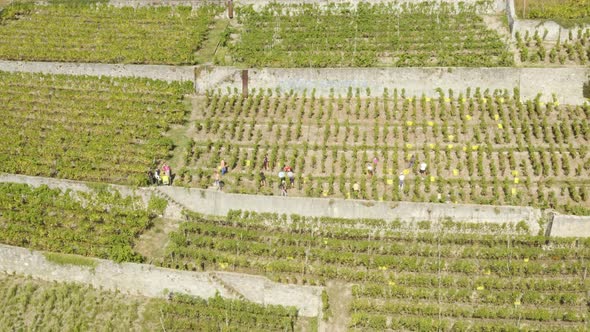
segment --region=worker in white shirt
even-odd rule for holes
[[[426,174],[427,164],[424,162],[423,161],[420,165],[419,169],[419,173],[423,176]]]

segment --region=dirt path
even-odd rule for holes
[[[348,325],[350,316],[349,309],[352,298],[351,285],[337,281],[328,282],[326,290],[328,294],[330,316],[328,320],[320,322],[320,329],[327,331],[338,332],[343,332],[348,330]]]
[[[171,166],[174,170],[180,170],[187,165],[185,157],[187,154],[188,145],[190,141],[196,134],[195,125],[196,120],[203,111],[198,108],[203,107],[203,98],[192,95],[190,96],[185,96],[186,102],[186,107],[191,110],[187,121],[184,125],[172,127],[165,135],[172,139],[176,147],[175,148],[172,156],[169,162]]]
[[[213,23],[210,27],[209,33],[207,34],[207,38],[203,43],[197,54],[197,60],[199,64],[214,64],[210,61],[219,62],[218,65],[224,65],[225,59],[225,54],[228,50],[220,45],[225,30],[231,22],[227,17],[226,11],[225,11],[218,15]]]
[[[23,248],[4,245],[0,245],[0,272],[21,274],[48,281],[69,282],[75,282],[91,285],[96,288],[100,288],[151,297],[165,297],[168,292],[176,292],[206,298],[214,297],[216,293],[226,298],[240,298],[257,303],[293,306],[299,309],[299,315],[306,317],[313,317],[318,315],[321,309],[321,287],[290,285],[275,283],[264,277],[244,274],[224,272],[213,272],[201,273],[159,268],[151,265],[127,263],[117,264],[111,261],[96,259],[97,263],[96,267],[72,265],[59,265],[48,261],[42,252],[33,251]]]
[[[147,258],[150,265],[155,260],[164,256],[166,246],[168,245],[170,233],[177,230],[179,226],[179,221],[170,219],[157,218],[159,219],[154,220],[154,226],[149,230],[141,235],[139,239],[136,243],[134,249],[143,256]]]
[[[507,22],[504,22],[505,14],[499,15],[482,15],[484,22],[487,26],[489,28],[496,31],[502,38],[514,56],[514,62],[516,66],[520,66],[522,64],[519,56],[519,52],[512,38]]]

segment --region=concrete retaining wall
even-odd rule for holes
[[[452,88],[456,94],[463,92],[468,88],[499,89],[511,89],[519,86],[522,99],[534,99],[538,93],[542,93],[542,101],[551,101],[554,92],[561,104],[583,104],[586,100],[583,95],[583,86],[590,76],[590,68],[586,67],[568,68],[325,68],[321,69],[299,68],[281,69],[275,68],[249,69],[249,88],[274,89],[278,87],[283,91],[293,90],[300,93],[306,90],[310,93],[315,87],[317,95],[328,96],[332,88],[336,94],[346,95],[349,87],[363,89],[370,88],[374,94],[381,94],[385,88],[398,90],[405,89],[407,96],[421,96],[438,97],[436,89],[440,87],[445,91]],[[241,89],[240,69],[233,67],[140,65],[85,64],[71,63],[0,61],[0,70],[11,72],[34,72],[52,74],[85,75],[122,77],[126,76],[139,77],[169,81],[194,81],[196,92],[201,94],[210,89]]]
[[[186,208],[192,211],[210,215],[226,215],[229,210],[239,210],[285,214],[295,214],[314,217],[330,217],[354,219],[359,218],[372,218],[388,220],[398,219],[407,222],[414,222],[426,220],[437,221],[447,217],[455,221],[501,223],[525,221],[529,227],[531,234],[537,234],[540,229],[538,222],[542,216],[542,211],[531,207],[475,205],[467,204],[452,204],[397,202],[382,202],[338,199],[268,196],[232,194],[209,190],[168,186],[161,186],[157,189],[169,196]],[[580,237],[590,237],[590,217],[582,217],[556,214],[550,236],[563,237],[571,236]],[[46,185],[53,188],[90,191],[86,182],[8,174],[0,174],[0,182],[26,183],[33,186]],[[154,194],[154,188],[135,188],[113,185],[111,187],[127,195],[138,195],[147,200]],[[180,214],[179,207],[169,204],[169,209],[175,209],[167,212],[169,218],[177,218]]]
[[[92,191],[93,184],[86,182],[63,179],[40,177],[12,174],[0,174],[0,183],[7,182],[27,184],[34,187],[45,185],[53,189],[58,189],[65,191],[69,189],[75,191],[88,192]],[[100,185],[106,185],[110,188],[117,191],[124,196],[137,196],[141,198],[146,206],[153,196],[157,196],[153,189],[155,188],[137,188],[126,186],[110,184],[97,184]],[[169,203],[162,217],[173,219],[180,219],[182,216],[182,208]]]
[[[560,215],[555,215],[551,228],[550,236],[559,237],[590,237],[590,216],[582,216]]]
[[[96,288],[104,288],[112,291],[117,290],[133,294],[138,294],[149,297],[165,297],[165,290],[206,298],[213,297],[218,292],[222,297],[235,298],[232,292],[224,285],[213,278],[211,273],[201,272],[192,272],[160,268],[149,265],[128,263],[118,264],[110,261],[96,259],[98,265],[94,268],[74,265],[60,265],[47,261],[41,252],[33,251],[23,248],[0,245],[0,272],[21,274],[48,281],[74,282],[92,285]],[[313,317],[319,315],[321,302],[320,297],[322,287],[290,285],[275,283],[264,277],[224,272],[214,272],[215,277],[244,296],[246,300],[266,305],[268,304],[298,307],[300,316]]]
[[[539,210],[528,207],[494,206],[459,204],[447,204],[400,202],[380,202],[356,200],[270,196],[263,196],[236,194],[229,194],[217,191],[175,187],[161,187],[160,189],[191,210],[205,214],[214,215],[226,215],[229,210],[245,210],[259,212],[269,212],[281,214],[295,214],[316,217],[330,217],[356,219],[361,218],[369,218],[415,222],[426,220],[434,221],[449,218],[455,221],[500,223],[526,221],[532,233],[536,234],[540,228],[537,221],[542,216]]]
[[[179,5],[184,6],[191,6],[196,7],[208,4],[225,5],[227,1],[221,0],[110,0],[108,4],[115,6],[175,6]],[[290,4],[294,5],[311,3],[310,4],[326,5],[330,3],[342,3],[349,4],[356,6],[359,2],[363,2],[377,4],[388,2],[381,0],[235,0],[234,3],[236,6],[245,5],[253,5],[256,9],[272,3]],[[490,5],[482,10],[483,13],[496,13],[505,10],[505,0],[493,0]],[[417,3],[424,2],[424,0],[399,0],[391,2],[402,3]],[[445,3],[456,3],[456,0],[433,0],[433,1]],[[461,0],[467,4],[475,4],[479,2],[478,0]]]
[[[157,6],[185,6],[198,7],[206,5],[225,5],[225,0],[110,0],[109,4],[116,7],[120,7],[129,6],[134,7]]]
[[[590,68],[580,67],[576,68],[336,68],[314,69],[305,68],[289,69],[266,68],[249,70],[249,88],[274,89],[278,87],[284,92],[291,90],[301,93],[306,88],[309,94],[315,88],[316,94],[327,96],[333,88],[335,94],[347,95],[348,87],[365,89],[370,88],[374,94],[381,94],[386,87],[392,92],[393,88],[405,89],[407,96],[420,96],[424,94],[431,97],[438,97],[435,89],[441,87],[445,92],[452,88],[457,95],[469,88],[507,89],[511,92],[514,87],[519,87],[522,99],[534,99],[541,92],[543,101],[550,101],[553,93],[557,94],[559,102],[565,104],[580,104],[584,102],[583,85],[590,75]],[[228,88],[241,90],[241,78],[239,69],[230,67],[199,67],[195,84],[197,93],[203,93],[208,89],[220,88],[224,91]]]
[[[72,63],[52,62],[34,62],[12,61],[4,61],[0,60],[0,71],[17,72],[25,72],[55,74],[80,75],[102,76],[123,77],[137,77],[154,79],[168,81],[194,81],[194,66],[188,66],[147,65],[121,64]]]

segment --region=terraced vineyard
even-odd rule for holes
[[[403,90],[389,90],[373,96],[370,91],[350,88],[347,96],[316,97],[314,91],[302,95],[259,90],[245,98],[238,94],[211,92],[203,99],[196,125],[197,130],[185,156],[186,167],[179,172],[181,181],[189,185],[207,187],[213,183],[212,175],[222,159],[229,165],[229,173],[223,177],[228,192],[265,193],[277,192],[277,174],[284,165],[290,165],[295,171],[295,188],[289,191],[289,195],[356,198],[379,200],[443,201],[487,204],[530,205],[545,208],[550,207],[577,214],[588,214],[590,163],[588,152],[590,106],[559,105],[556,101],[546,104],[536,100],[520,100],[518,91],[483,91],[478,88],[466,92],[439,91],[439,98],[406,96]],[[267,186],[261,187],[259,174],[268,155]],[[375,156],[378,160],[373,177],[367,174],[367,164],[372,164]],[[425,162],[428,168],[425,177],[418,173],[420,162]],[[400,172],[406,175],[403,190],[397,185]]]
[[[297,314],[293,309],[279,306],[263,306],[239,300],[228,300],[217,297],[207,300],[181,295],[174,295],[170,300],[152,299],[93,289],[92,287],[69,283],[53,283],[0,274],[0,305],[3,309],[0,313],[0,324],[3,330],[59,330],[66,331],[81,330],[104,331],[152,331],[160,329],[175,331],[232,331],[246,329],[250,331],[292,331],[297,321]]]
[[[297,312],[295,308],[272,305],[265,306],[244,301],[224,299],[218,296],[207,300],[176,294],[171,303],[160,304],[164,327],[168,330],[177,331],[288,331],[294,331],[297,320]]]
[[[147,183],[146,171],[160,159],[168,157],[174,143],[163,135],[171,125],[184,123],[187,110],[183,100],[183,94],[192,92],[192,83],[170,83],[145,79],[123,78],[109,78],[0,72],[0,113],[2,130],[1,137],[4,142],[11,142],[0,146],[0,171],[12,173],[114,183],[143,184]]]
[[[39,281],[19,276],[11,276],[0,273],[0,305],[3,309],[0,313],[0,325],[5,331],[24,330],[70,330],[88,330],[103,331],[124,330],[131,331],[139,319],[140,309],[146,299],[135,297],[127,297],[121,294],[95,290],[90,287],[75,284],[59,283]]]
[[[103,5],[81,6],[16,4],[6,7],[0,19],[0,59],[15,60],[115,63],[164,64],[196,64],[196,54],[206,37],[210,25],[219,8],[205,6],[193,11],[191,7],[158,7],[120,8]]]
[[[548,19],[556,21],[563,26],[570,27],[578,25],[590,24],[590,1],[586,0],[514,0],[517,15],[520,15],[527,19]]]
[[[72,254],[91,256],[119,261],[141,261],[142,257],[133,251],[134,241],[140,234],[151,226],[151,221],[156,214],[161,214],[167,203],[154,198],[151,202],[148,210],[138,198],[128,197],[123,198],[119,193],[100,187],[94,192],[63,192],[58,189],[50,189],[45,186],[34,188],[24,184],[0,183],[0,243],[36,249]]]
[[[579,64],[583,65],[587,64],[590,59],[590,29],[579,29],[575,32],[570,31],[568,38],[564,40],[558,40],[553,43],[545,41],[546,33],[540,33],[537,31],[532,35],[527,32],[522,36],[518,31],[515,35],[516,41],[516,45],[519,51],[520,60],[525,63],[542,64],[557,64],[564,65]]]
[[[496,32],[488,29],[477,12],[479,5],[454,4],[427,2],[417,4],[403,3],[399,5],[387,4],[374,5],[361,2],[356,8],[346,4],[330,4],[321,8],[317,5],[290,5],[272,4],[256,11],[249,7],[238,8],[238,20],[243,26],[239,27],[239,38],[230,44],[233,61],[251,66],[288,67],[360,67],[383,66],[411,67],[430,66],[509,66],[513,64],[512,54]]]
[[[590,82],[581,74],[590,59],[590,29],[576,29],[554,45],[546,40],[549,32],[508,36],[507,25],[495,11],[498,1],[286,4],[236,6],[236,19],[226,18],[225,7],[192,3],[193,7],[136,3],[137,7],[114,7],[106,0],[51,0],[47,3],[0,3],[0,60],[72,62],[75,64],[7,63],[4,70],[79,71],[118,75],[185,77],[193,67],[195,82],[169,82],[145,79],[0,72],[0,172],[4,181],[46,183],[75,191],[0,182],[0,243],[46,252],[25,257],[22,249],[4,248],[0,263],[0,332],[7,331],[464,331],[590,331],[589,238],[554,237],[583,231],[583,218],[553,215],[554,211],[590,216],[590,105],[560,105],[558,101],[590,97]],[[258,87],[285,76],[284,86],[299,86],[307,77],[287,68],[357,67],[447,67],[437,80],[448,87],[464,86],[455,67],[476,67],[474,82],[490,76],[489,86],[504,86],[506,67],[515,66],[515,49],[518,66],[576,66],[551,70],[539,91],[561,91],[546,104],[539,97],[523,101],[518,88],[492,91],[474,87],[461,92],[439,87],[437,96],[411,95],[403,88],[428,92],[415,81],[428,79],[421,69],[400,69],[395,87],[381,91],[352,87],[339,96],[333,90],[356,80],[337,68],[316,89],[335,88],[323,96],[315,89],[299,92]],[[279,207],[251,207],[274,211],[318,203],[309,213],[353,216],[391,207],[394,214],[399,201],[532,206],[545,210],[444,206],[436,207],[440,213],[474,214],[479,222],[461,223],[451,219],[407,222],[398,220],[318,218],[231,210],[227,216],[205,216],[182,208],[226,210],[229,196],[179,188],[138,188],[149,185],[147,173],[164,162],[171,164],[175,186],[210,188],[237,193],[392,201],[374,208],[372,201],[338,203],[328,200],[272,199]],[[530,0],[528,17],[556,19],[571,24],[588,21],[588,0]],[[254,70],[246,97],[235,89],[203,91],[205,86],[239,86],[238,70],[251,67],[288,69]],[[168,291],[170,284],[183,292],[205,294],[216,289],[223,294],[260,303],[290,303],[296,307],[268,306],[216,296],[206,300]],[[76,284],[40,281],[6,273],[22,267],[21,272],[46,278],[62,278],[119,290],[110,292]],[[17,177],[11,173],[91,182],[85,192],[81,183]],[[519,84],[528,96],[531,86],[523,77],[537,70],[518,68]],[[485,218],[513,218],[515,212],[526,220],[502,224],[481,222]],[[161,267],[101,262],[91,257],[121,262],[146,262]],[[293,171],[293,183],[284,188],[278,176]],[[214,271],[228,271],[263,276],[286,285],[271,284],[263,278]],[[164,64],[173,66],[104,66],[108,64]],[[572,86],[557,87],[567,74]],[[120,290],[157,297],[122,295]],[[424,206],[430,220],[439,214]],[[175,270],[206,271],[195,275]],[[210,63],[235,67],[211,68]]]
[[[352,288],[353,299],[349,307],[349,328],[360,331],[389,329],[423,331],[443,330],[462,331],[586,331],[588,319],[587,303],[589,282],[585,278],[590,250],[590,241],[565,238],[560,239],[531,236],[525,223],[515,224],[456,223],[449,220],[438,223],[422,222],[407,225],[398,221],[309,218],[233,211],[225,218],[209,218],[188,212],[189,222],[182,224],[180,230],[172,234],[167,254],[160,264],[171,267],[195,270],[229,270],[263,274],[282,282],[325,285],[332,280],[346,281]],[[332,299],[330,303],[338,303],[339,299]]]

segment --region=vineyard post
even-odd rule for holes
[[[228,0],[227,5],[228,17],[229,19],[233,19],[233,0]]]
[[[248,71],[246,68],[244,71],[243,69],[241,73],[242,85],[242,96],[245,98],[249,97],[248,96]]]

